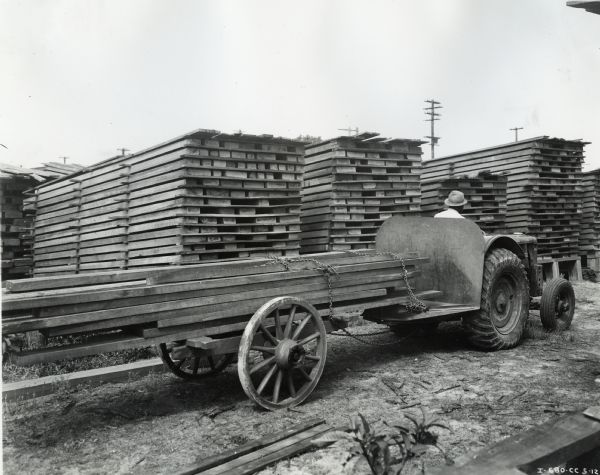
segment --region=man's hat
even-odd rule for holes
[[[453,207],[458,207],[466,205],[467,201],[464,196],[463,192],[456,190],[450,192],[448,198],[444,202],[446,206]]]

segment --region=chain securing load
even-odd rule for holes
[[[358,334],[352,334],[337,322],[343,321],[343,315],[336,315],[333,303],[333,292],[332,281],[339,278],[339,274],[333,266],[314,258],[302,257],[291,257],[267,256],[271,261],[284,267],[285,271],[290,271],[290,263],[305,262],[315,265],[315,269],[320,270],[327,284],[329,300],[328,304],[329,314],[329,319],[336,329],[343,332],[342,334],[332,334],[338,336],[346,336],[354,339],[364,344],[375,346],[387,346],[394,345],[406,338],[406,337],[396,339],[390,343],[376,343],[360,338],[367,336],[369,337],[384,334],[392,333],[390,329],[370,333]],[[371,252],[348,250],[345,253],[355,256],[367,256],[390,257],[394,260],[399,261],[402,267],[403,277],[408,293],[408,303],[402,304],[408,312],[416,313],[421,313],[428,310],[427,305],[416,296],[408,280],[408,272],[406,268],[403,256],[389,252]]]

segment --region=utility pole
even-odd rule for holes
[[[117,150],[121,152],[121,156],[125,156],[125,152],[128,152],[129,150],[130,149],[122,148],[118,148]]]
[[[337,130],[348,132],[346,133],[349,135],[357,135],[359,134],[359,130],[357,126],[353,129],[352,127],[347,127],[349,128],[341,128]]]
[[[423,109],[428,117],[425,121],[430,121],[430,130],[431,136],[424,136],[430,139],[431,153],[431,159],[434,159],[435,155],[434,149],[438,144],[438,140],[442,137],[435,136],[434,127],[434,122],[441,119],[438,118],[442,115],[435,111],[442,108],[439,101],[432,99],[430,100],[426,100],[424,101],[430,105],[426,108]]]
[[[522,127],[515,127],[508,130],[513,130],[515,133],[515,142],[519,141],[518,140],[518,130],[522,130],[524,128]]]
[[[61,156],[57,158],[64,160],[63,161],[63,164],[66,164],[67,163],[67,159],[70,157],[65,156]]]

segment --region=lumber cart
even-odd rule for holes
[[[541,295],[540,267],[536,262],[535,239],[525,236],[484,236],[475,224],[467,220],[393,217],[386,221],[378,232],[375,250],[331,252],[290,258],[250,259],[174,267],[44,277],[7,282],[3,297],[2,335],[39,331],[48,339],[48,345],[38,349],[9,352],[9,359],[21,365],[155,345],[164,362],[175,375],[195,381],[215,374],[237,359],[238,377],[247,396],[264,408],[275,409],[298,405],[311,394],[323,373],[327,351],[327,333],[343,327],[351,317],[361,313],[365,319],[389,325],[396,333],[417,327],[432,328],[443,320],[462,319],[474,345],[485,350],[507,349],[520,343],[529,311],[530,297]],[[568,327],[573,316],[574,298],[570,284],[562,279],[549,284],[540,301],[543,324],[552,329]]]

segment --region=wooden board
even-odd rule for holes
[[[325,424],[325,420],[321,419],[312,419],[307,421],[296,424],[289,428],[273,434],[268,434],[261,438],[247,443],[237,447],[206,458],[199,463],[183,471],[178,475],[191,475],[203,472],[214,467],[219,466],[273,444],[318,426]]]
[[[456,460],[457,467],[446,467],[442,473],[449,474],[488,473],[492,470],[511,469],[519,468],[526,473],[537,473],[537,467],[554,467],[562,464],[600,446],[600,421],[580,413],[573,413],[554,419],[508,438],[480,451],[466,455]]]

